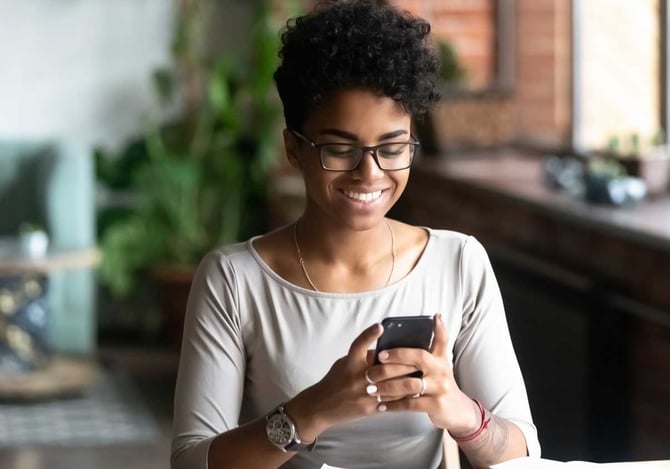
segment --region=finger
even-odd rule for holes
[[[422,370],[422,366],[428,359],[432,359],[429,352],[426,350],[418,348],[396,348],[394,349],[389,349],[379,353],[378,357],[380,362],[385,365],[390,364],[411,366],[414,367],[413,371]]]
[[[384,327],[377,323],[370,326],[361,333],[351,344],[348,354],[351,357],[359,357],[364,360],[366,360],[368,355],[368,350],[373,342],[377,340],[381,335]]]
[[[426,379],[422,380],[419,378],[397,378],[376,383],[376,393],[386,398],[398,398],[418,395],[422,393],[424,394],[427,392],[428,384]]]
[[[407,398],[407,396],[389,396],[375,395],[374,397],[377,403],[384,403],[391,402]]]
[[[448,339],[446,329],[443,322],[441,314],[436,314],[434,317],[434,335],[433,342],[431,346],[431,353],[435,356],[442,357],[446,356],[447,346]]]
[[[405,397],[398,399],[386,398],[382,397],[382,401],[377,406],[378,412],[397,411],[426,412],[429,407],[430,399],[423,397],[417,398],[409,397]]]
[[[394,364],[389,364],[385,365],[377,365],[369,367],[367,370],[368,375],[372,381],[377,382],[406,376],[417,371],[416,367],[414,365]]]

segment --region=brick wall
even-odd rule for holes
[[[570,2],[563,0],[517,0],[517,49],[516,53],[517,67],[517,74],[514,87],[517,110],[516,121],[517,139],[543,146],[562,146],[570,143],[571,108],[571,15]]]
[[[495,49],[495,8],[493,0],[444,0],[440,1],[418,0],[397,0],[390,2],[424,18],[431,23],[434,38],[448,40],[454,48],[465,71],[464,84],[469,88],[480,89],[488,86],[494,81]]]
[[[516,0],[506,3],[505,7],[514,9],[515,28],[513,42],[517,46],[510,54],[516,66],[512,97],[514,138],[519,141],[544,147],[565,146],[570,143],[571,123],[571,2],[563,0]],[[490,0],[443,0],[439,1],[421,0],[402,1],[396,0],[394,4],[399,5],[425,18],[431,22],[436,38],[445,38],[453,44],[460,61],[466,71],[465,86],[470,89],[480,89],[493,85],[496,81],[496,6],[504,5]]]

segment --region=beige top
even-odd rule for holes
[[[449,355],[459,387],[468,395],[479,400],[496,415],[511,420],[523,431],[531,456],[539,456],[540,448],[530,412],[523,380],[510,339],[500,292],[484,248],[475,238],[449,231],[429,230],[429,241],[417,265],[405,278],[382,289],[357,293],[337,293],[317,292],[291,284],[272,271],[253,248],[252,240],[222,248],[208,255],[200,265],[192,288],[187,310],[182,355],[176,389],[172,459],[172,469],[206,469],[208,446],[216,435],[259,417],[321,379],[337,359],[345,355],[353,339],[368,326],[388,316],[442,314],[449,338]],[[429,468],[438,466],[441,456],[442,430],[436,429],[424,413],[390,412],[369,417],[332,428],[320,435],[318,444],[313,453],[299,453],[283,467],[294,469],[320,468],[324,464],[347,468],[383,469]]]

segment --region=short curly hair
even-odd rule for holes
[[[366,88],[394,99],[412,117],[422,116],[439,97],[436,78],[439,62],[432,43],[429,39],[430,25],[427,21],[383,3],[370,0],[341,0],[319,5],[312,13],[289,20],[281,35],[282,46],[279,54],[281,62],[274,74],[277,89],[282,102],[287,127],[300,130],[308,117],[332,92],[343,89]]]

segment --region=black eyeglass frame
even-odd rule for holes
[[[417,141],[387,142],[372,146],[360,146],[352,143],[334,142],[329,142],[315,143],[299,132],[290,128],[289,130],[292,134],[310,145],[313,149],[318,150],[319,158],[322,169],[334,172],[345,172],[355,170],[359,165],[365,153],[370,151],[375,162],[380,169],[384,171],[398,171],[405,170],[411,167],[417,151],[421,144]],[[358,158],[354,165],[349,169],[334,169],[326,167],[324,163],[321,148],[328,145],[349,145],[359,150]],[[409,144],[412,149],[409,164],[403,168],[386,169],[382,168],[379,161],[377,152],[379,148],[390,144]]]

